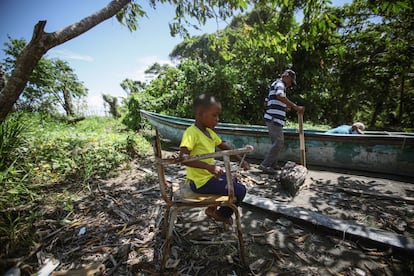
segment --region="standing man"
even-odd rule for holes
[[[302,115],[305,109],[304,106],[298,106],[287,98],[286,89],[295,85],[296,85],[296,73],[290,69],[286,69],[280,78],[276,79],[271,85],[268,95],[265,99],[265,105],[266,111],[264,115],[265,122],[268,128],[270,137],[272,142],[272,145],[264,160],[260,163],[259,169],[266,173],[275,173],[275,169],[279,169],[277,163],[281,149],[283,148],[284,140],[283,128],[285,124],[286,116],[286,111],[292,108]]]

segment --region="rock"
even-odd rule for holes
[[[281,185],[282,189],[286,191],[288,193],[293,197],[296,195],[300,187],[305,181],[308,172],[306,168],[306,167],[303,166],[290,161],[288,161],[282,168],[280,178]]]

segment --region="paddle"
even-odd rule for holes
[[[306,167],[306,163],[305,148],[304,132],[303,127],[303,114],[298,113],[299,131],[300,148],[301,156],[301,165],[305,167]]]

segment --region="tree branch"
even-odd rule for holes
[[[110,18],[115,15],[124,7],[133,0],[113,0],[106,7],[95,13],[85,18],[80,21],[53,33],[47,33],[43,31],[47,21],[40,21],[35,25],[32,38],[29,44],[23,50],[20,56],[17,58],[14,70],[9,80],[0,91],[0,123],[2,123],[11,111],[14,104],[18,99],[23,91],[32,72],[39,61],[46,52],[52,48],[80,35],[86,32],[100,23]]]

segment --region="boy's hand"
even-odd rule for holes
[[[212,165],[210,167],[209,165],[208,171],[213,174],[217,177],[223,174],[224,172],[224,171],[220,166]]]
[[[248,162],[244,161],[241,163],[241,167],[245,170],[249,170],[250,168],[250,166]]]
[[[180,152],[180,153],[177,159],[181,160],[182,161],[186,159],[189,159],[190,157],[191,156],[187,153]]]

